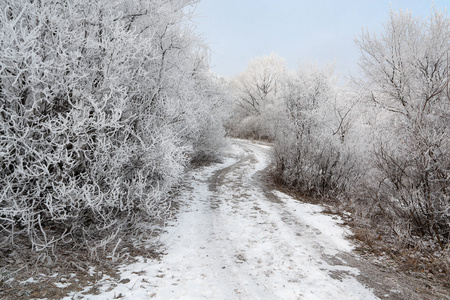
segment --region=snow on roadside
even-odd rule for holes
[[[186,192],[178,218],[170,224],[162,238],[167,250],[161,261],[153,261],[140,258],[138,263],[122,266],[120,282],[115,282],[106,278],[98,284],[101,295],[71,294],[67,299],[220,299],[377,299],[370,290],[361,285],[355,278],[359,273],[357,269],[346,266],[344,261],[339,265],[328,263],[327,257],[334,257],[337,261],[336,253],[352,251],[352,246],[345,238],[347,231],[339,219],[321,214],[322,208],[316,205],[302,203],[278,191],[271,191],[279,201],[270,201],[253,176],[269,164],[270,147],[235,139],[229,149],[228,157],[222,164],[207,167],[193,173],[192,190]]]
[[[317,205],[306,203],[302,203],[279,191],[272,191],[284,205],[291,214],[294,215],[296,220],[301,220],[304,226],[316,229],[318,233],[314,240],[320,240],[322,245],[328,245],[324,249],[326,255],[335,255],[341,252],[349,252],[353,250],[354,246],[350,244],[349,240],[344,237],[350,236],[350,230],[348,227],[342,226],[343,221],[337,216],[332,217],[321,213],[324,209],[323,207]]]

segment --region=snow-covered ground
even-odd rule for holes
[[[141,260],[135,264],[122,266],[120,283],[106,277],[99,283],[100,295],[85,295],[81,292],[71,294],[68,299],[239,299],[377,299],[371,290],[359,283],[355,278],[360,270],[348,266],[335,255],[344,252],[350,252],[353,248],[345,237],[349,232],[337,217],[321,214],[322,208],[318,206],[299,202],[280,192],[267,190],[258,180],[258,173],[268,166],[271,154],[271,147],[240,140],[232,140],[223,163],[203,168],[192,174],[191,188],[180,197],[181,211],[162,237],[167,253],[160,261]]]

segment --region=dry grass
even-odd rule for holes
[[[37,298],[60,299],[66,296],[71,292],[80,292],[87,286],[93,286],[89,293],[95,293],[98,282],[106,275],[114,279],[119,280],[119,275],[117,269],[120,264],[133,261],[135,256],[139,256],[151,259],[156,259],[161,255],[153,249],[135,248],[131,243],[123,246],[128,255],[123,255],[123,259],[114,261],[109,257],[99,257],[94,260],[90,258],[87,251],[80,251],[67,249],[58,253],[58,259],[56,259],[50,265],[48,260],[37,260],[38,256],[30,250],[24,250],[19,255],[3,254],[0,258],[0,299],[33,299]],[[62,288],[58,287],[59,284],[63,284],[67,287]],[[34,279],[30,282],[25,282],[31,278]]]

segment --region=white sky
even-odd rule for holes
[[[197,7],[194,20],[197,24],[197,31],[203,35],[211,50],[211,65],[212,71],[221,76],[232,76],[244,70],[251,59],[274,52],[285,59],[290,69],[296,69],[300,61],[315,61],[321,64],[335,62],[336,72],[342,75],[357,74],[359,54],[353,39],[360,34],[363,28],[367,29],[371,32],[382,32],[382,25],[388,17],[389,7],[412,11],[413,15],[427,18],[431,10],[433,4],[439,9],[445,9],[450,6],[450,0],[310,0],[201,0]]]

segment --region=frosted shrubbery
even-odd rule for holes
[[[54,251],[58,245],[67,244],[77,247],[89,247],[92,254],[111,243],[116,243],[126,232],[139,236],[144,220],[149,225],[156,224],[164,218],[169,207],[168,195],[181,178],[184,168],[191,158],[199,155],[213,157],[222,141],[220,109],[216,105],[223,100],[218,85],[209,75],[204,47],[188,27],[187,7],[192,1],[177,2],[165,1],[95,1],[75,0],[63,2],[46,1],[2,0],[0,20],[0,247],[8,247],[22,240],[28,240],[35,251]]]
[[[344,142],[350,126],[349,108],[336,85],[332,66],[319,67],[313,64],[301,65],[298,72],[294,73],[286,70],[282,59],[273,54],[266,57],[257,58],[250,63],[248,69],[231,80],[231,87],[234,92],[234,114],[228,131],[230,135],[241,137],[273,140],[276,154],[276,161],[279,173],[284,182],[308,194],[334,195],[346,190],[347,183],[354,178],[354,163],[350,160],[351,153]]]
[[[349,180],[351,180],[354,165],[349,156],[350,154],[344,142],[347,131],[345,120],[340,122],[335,115],[338,110],[336,106],[338,91],[335,87],[331,67],[322,68],[315,65],[304,65],[297,74],[292,74],[289,85],[281,95],[285,108],[280,113],[274,144],[277,155],[277,165],[283,180],[288,184],[297,188],[304,193],[325,195],[336,194],[345,190]]]
[[[254,60],[246,71],[233,79],[235,111],[232,129],[227,132],[236,136],[257,138],[266,137],[274,141],[278,174],[284,182],[305,194],[332,196],[367,217],[363,222],[370,222],[398,240],[403,245],[418,247],[430,245],[422,241],[431,241],[442,250],[447,249],[450,237],[450,176],[450,130],[450,99],[447,56],[449,51],[450,31],[450,20],[443,12],[433,11],[428,21],[413,18],[410,13],[392,12],[385,26],[385,33],[380,36],[363,33],[357,43],[362,53],[361,66],[367,77],[351,87],[338,87],[328,66],[320,67],[312,64],[301,65],[298,72],[292,73],[282,67],[283,61],[278,59],[278,68],[264,68],[267,57]],[[274,91],[266,94],[250,91]],[[276,78],[276,81],[264,81],[265,78]],[[266,70],[262,74],[254,70]]]
[[[448,70],[449,64],[447,57],[449,51],[450,31],[450,20],[443,12],[433,11],[428,20],[416,19],[409,13],[391,11],[390,17],[385,26],[385,34],[381,36],[374,36],[364,33],[357,42],[362,51],[361,65],[372,84],[369,97],[374,105],[376,113],[372,114],[368,120],[374,132],[373,137],[374,154],[371,161],[373,170],[364,182],[368,186],[372,196],[389,222],[391,230],[408,244],[422,246],[412,241],[417,237],[432,237],[443,250],[450,239],[450,194],[448,188],[450,184],[450,131],[448,126],[450,119],[450,103]]]

